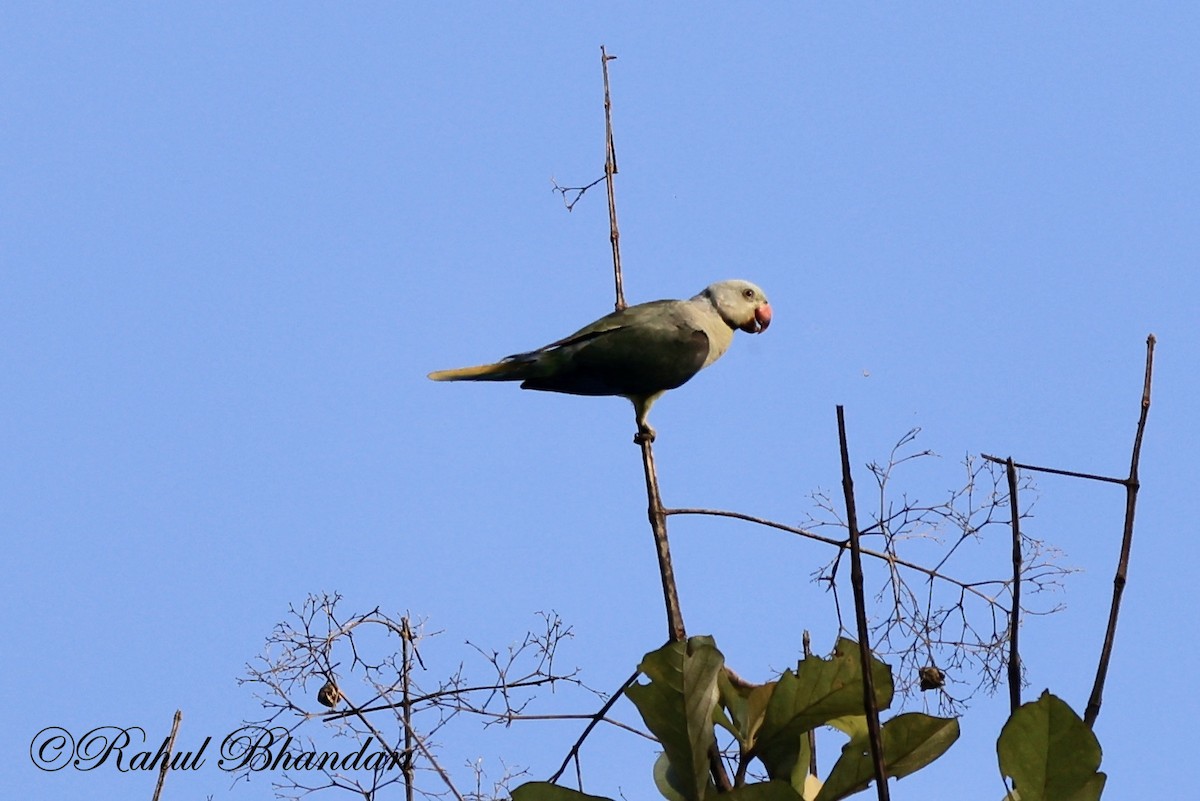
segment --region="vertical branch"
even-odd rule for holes
[[[605,130],[606,151],[604,172],[606,181],[611,243],[616,297],[615,306],[616,310],[624,309],[627,305],[624,297],[619,245],[619,230],[617,220],[614,183],[614,176],[618,172],[613,134],[608,62],[617,57],[608,55],[603,44],[601,48],[604,91]]]
[[[171,756],[174,746],[177,734],[181,724],[182,714],[181,710],[177,710],[174,715],[172,728],[169,737],[166,750],[166,755],[159,769],[159,774],[154,792],[152,797],[152,801],[159,801],[167,773],[170,766]]]
[[[673,642],[686,640],[686,635],[671,562],[667,535],[666,516],[661,499],[650,437],[634,438],[641,446],[648,501],[648,515],[655,541],[668,621],[668,639]],[[606,178],[616,299],[616,310],[626,308],[624,297],[613,177],[617,171],[611,113],[611,97],[607,62],[616,58],[607,54],[606,48],[602,45],[601,49],[604,92],[606,147],[605,174]]]
[[[1121,549],[1114,581],[1113,595],[1105,638],[1092,691],[1085,711],[1084,722],[1092,728],[1100,710],[1104,686],[1111,656],[1122,594],[1126,583],[1132,540],[1137,494],[1140,486],[1138,475],[1141,447],[1151,401],[1151,391],[1153,360],[1156,337],[1151,333],[1147,339],[1147,347],[1141,408],[1133,446],[1129,476],[1123,483],[1126,490],[1126,508]]]
[[[836,406],[841,457],[842,481],[847,513],[847,525],[850,544],[851,566],[851,577],[863,678],[864,703],[878,798],[882,801],[887,801],[890,797],[884,760],[878,708],[876,704],[871,663],[871,653],[866,615],[864,585],[858,528],[844,417],[844,408],[840,405]]]
[[[670,555],[665,512],[660,496],[656,470],[651,443],[647,437],[640,440],[648,501],[648,515],[654,537],[663,589],[668,625],[668,640],[673,642],[686,640],[686,633],[677,591]]]
[[[1015,712],[1021,704],[1021,668],[1018,643],[1021,604],[1020,599],[1022,563],[1022,553],[1020,532],[1017,473],[1013,460],[1010,456],[1006,462],[1006,470],[1008,486],[1012,537],[1012,564],[1013,574],[1012,605],[1010,617],[1010,650],[1008,664],[1008,678],[1010,701],[1010,712]]]
[[[816,741],[815,729],[810,729],[807,735],[810,750],[809,769],[809,774],[813,776],[818,776],[817,746]],[[811,640],[809,631],[805,629],[802,635],[802,646],[805,659],[811,658],[812,654],[811,647]]]
[[[648,515],[655,543],[668,621],[668,641],[673,642],[687,640],[670,555],[665,512],[661,499],[651,443],[653,436],[642,436],[640,431],[635,439],[641,446],[648,502]],[[616,301],[614,306],[618,311],[627,307],[624,295],[615,197],[614,176],[618,173],[613,133],[608,62],[617,57],[609,55],[602,44],[601,55],[604,89],[605,133],[605,171]],[[715,742],[709,753],[710,767],[716,787],[729,791],[732,787]]]
[[[406,801],[414,801],[414,774],[413,765],[414,753],[412,715],[411,682],[412,657],[411,652],[411,630],[407,614],[401,619],[402,659],[401,665],[402,673],[402,713],[404,728],[404,749],[402,767],[402,773],[404,780]]]
[[[650,438],[640,436],[634,439],[641,445],[648,501],[648,515],[655,541],[668,620],[668,641],[684,641],[686,637],[670,556],[666,525],[666,515],[662,504]],[[624,297],[613,177],[617,172],[611,112],[611,97],[607,62],[616,58],[607,54],[606,48],[602,45],[601,49],[603,77],[606,143],[605,173],[610,223],[610,236],[616,296],[615,308],[619,311],[627,306]]]

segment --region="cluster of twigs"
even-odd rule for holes
[[[869,642],[877,655],[890,658],[896,670],[897,690],[910,696],[919,689],[938,689],[938,707],[942,713],[957,713],[976,691],[993,692],[1005,679],[1013,609],[1027,615],[1046,615],[1062,608],[1056,602],[1040,608],[1029,605],[1031,598],[1058,589],[1070,570],[1058,563],[1062,555],[1054,546],[1021,532],[1022,561],[1019,581],[996,570],[995,550],[987,550],[1013,524],[1030,516],[1017,506],[1016,486],[1008,487],[1004,471],[986,460],[965,458],[965,483],[938,501],[926,504],[904,492],[897,499],[891,494],[898,470],[935,455],[929,450],[908,452],[920,431],[912,429],[895,445],[887,462],[866,465],[875,483],[870,522],[861,528],[860,541],[881,543],[875,548],[859,547],[864,554],[880,561],[884,572],[870,606]],[[842,616],[844,587],[837,579],[846,549],[840,549],[813,576],[831,590],[840,630],[850,631]],[[813,530],[831,527],[848,529],[846,518],[827,496],[819,492],[812,495],[824,519],[812,518]],[[965,695],[956,696],[943,686],[931,688],[921,682],[934,671],[955,686],[968,685]],[[1020,586],[1027,587],[1025,606],[1019,601]],[[1025,491],[1032,488],[1027,478],[1018,483]],[[913,551],[922,552],[924,564],[917,561]],[[968,578],[966,572],[984,570],[982,574]]]
[[[385,769],[352,773],[322,768],[320,782],[285,771],[274,783],[278,796],[295,799],[319,790],[338,788],[372,799],[388,786],[402,782],[406,798],[447,794],[464,799],[437,755],[436,737],[457,717],[465,715],[484,720],[485,726],[527,718],[526,710],[536,691],[562,683],[582,687],[575,670],[560,670],[554,665],[558,648],[572,633],[556,615],[542,614],[542,628],[503,650],[491,650],[467,643],[489,677],[481,683],[469,680],[462,662],[448,675],[434,678],[429,686],[421,653],[422,643],[437,634],[424,632],[422,622],[384,613],[380,608],[344,617],[338,609],[340,594],[312,595],[272,631],[260,656],[248,666],[240,683],[252,685],[265,713],[246,725],[264,730],[280,727],[293,736],[295,752],[320,750],[308,724],[317,720],[327,724],[317,730],[323,737],[347,738],[358,744],[370,739],[393,754],[400,771]],[[476,763],[476,788],[485,784]],[[520,776],[519,770],[505,767],[506,777]],[[434,787],[419,779],[422,774],[435,778]]]

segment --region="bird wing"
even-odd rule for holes
[[[710,347],[709,337],[695,319],[691,302],[668,300],[641,304],[611,313],[569,336],[536,351],[509,357],[513,362],[528,364],[529,373],[522,383],[522,388],[586,395],[646,396],[678,387],[697,373],[708,359]]]

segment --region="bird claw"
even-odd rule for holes
[[[647,425],[639,427],[638,433],[634,435],[633,440],[635,444],[653,443],[656,438],[656,433],[654,429]]]

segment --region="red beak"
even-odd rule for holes
[[[765,303],[755,309],[754,318],[741,326],[741,330],[751,333],[760,333],[769,327],[772,317],[772,312],[769,304]]]

